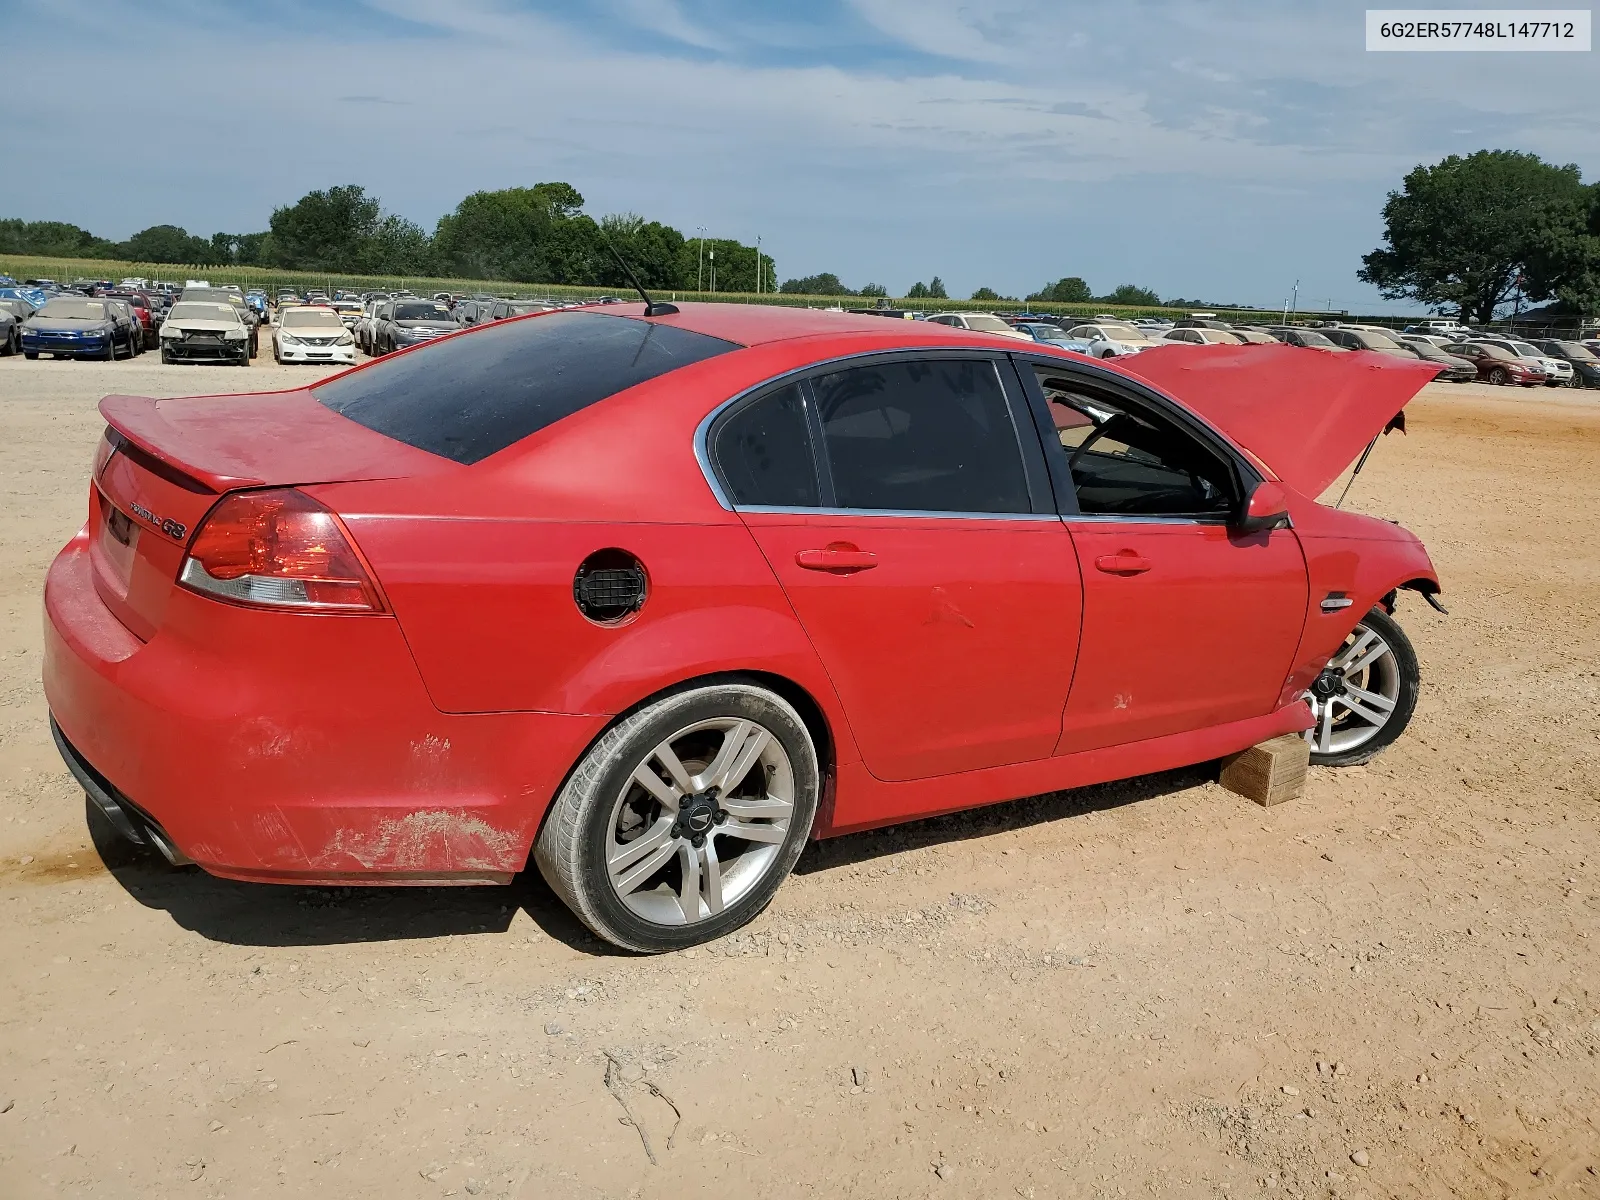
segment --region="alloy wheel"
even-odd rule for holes
[[[795,806],[795,770],[780,740],[758,722],[738,717],[720,717],[689,725],[660,742],[638,763],[612,805],[605,847],[606,873],[614,894],[637,916],[660,925],[685,925],[711,919],[752,891],[770,874],[787,840]]]
[[[1308,697],[1315,724],[1305,733],[1314,753],[1323,756],[1342,755],[1357,751],[1378,737],[1394,718],[1401,698],[1402,672],[1394,647],[1370,622],[1359,623],[1313,684]]]

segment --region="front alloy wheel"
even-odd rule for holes
[[[546,880],[595,934],[621,947],[646,953],[682,948],[723,935],[747,922],[765,907],[802,850],[815,814],[820,779],[815,751],[807,728],[792,707],[774,693],[746,684],[728,682],[669,695],[623,720],[593,746],[553,805],[535,845],[535,859]]]
[[[1311,745],[1311,762],[1322,765],[1343,766],[1367,762],[1400,736],[1413,715],[1421,676],[1415,653],[1402,628],[1381,607],[1374,607],[1357,625],[1314,682],[1307,697],[1315,724],[1304,734]]]

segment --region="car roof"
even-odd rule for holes
[[[889,320],[874,314],[770,305],[685,302],[679,306],[679,313],[647,319],[750,347],[808,337],[862,333],[883,335],[889,332],[909,346],[923,344],[969,345],[995,348],[996,334],[965,330],[959,327],[913,320]],[[643,317],[643,304],[634,302],[590,308],[612,316]]]

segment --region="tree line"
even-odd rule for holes
[[[243,234],[217,233],[207,239],[174,225],[155,225],[117,243],[65,222],[0,220],[0,253],[210,266],[247,265],[326,273],[461,278],[624,288],[627,282],[609,247],[614,247],[647,288],[686,290],[756,291],[776,289],[774,258],[732,238],[688,238],[670,226],[626,212],[595,219],[583,212],[584,198],[570,183],[553,182],[470,194],[438,221],[431,234],[415,223],[383,209],[380,199],[354,184],[314,191],[272,212],[268,230]]]

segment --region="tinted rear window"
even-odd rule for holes
[[[312,388],[313,395],[328,408],[375,431],[411,446],[470,465],[602,399],[681,367],[740,348],[736,343],[637,319],[588,313],[558,313],[501,325],[491,325],[391,358]]]

